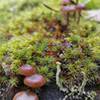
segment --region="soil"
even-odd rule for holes
[[[40,100],[62,100],[63,96],[64,98],[64,93],[60,92],[58,88],[55,84],[52,83],[50,84],[49,85],[42,88],[39,95],[40,95]]]
[[[57,84],[51,83],[43,87],[39,90],[39,94],[38,94],[40,99],[38,100],[63,100],[64,96],[64,93],[60,91],[58,87],[55,85]],[[1,97],[0,100],[12,100],[12,99],[16,92],[17,94],[18,91],[22,91],[18,89],[17,91],[17,89],[13,89],[9,94],[7,98],[2,99]],[[96,92],[98,93],[95,99],[96,100],[100,100],[100,92]]]
[[[39,90],[39,94],[38,94],[40,99],[38,100],[62,100],[63,96],[64,98],[64,92],[63,94],[60,90],[59,92],[59,88],[53,83],[51,83],[43,87]],[[19,91],[23,91],[21,90],[17,89],[19,90],[15,89],[12,89],[10,93],[8,94],[7,98],[2,99],[4,98],[0,98],[0,100],[12,100],[13,96]]]

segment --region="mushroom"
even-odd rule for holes
[[[36,73],[36,69],[30,65],[24,64],[26,65],[21,66],[19,69],[19,73],[22,75],[26,76],[30,76]]]
[[[65,5],[70,4],[71,0],[62,0],[62,5]]]
[[[62,10],[66,12],[74,12],[76,10],[75,5],[70,5],[72,6],[63,6]]]
[[[65,18],[66,20],[67,18],[67,26],[69,23],[69,14],[73,12],[76,12],[76,8],[75,5],[70,5],[72,6],[63,6],[61,9]]]
[[[38,96],[34,93],[33,92],[21,91],[22,92],[18,92],[13,98],[13,100],[39,100]]]
[[[34,74],[36,75],[28,76],[24,79],[24,83],[25,85],[30,87],[33,88],[39,88],[43,86],[44,84],[45,86],[46,81],[44,77],[42,75],[36,74]]]
[[[85,10],[85,4],[77,4],[76,7],[76,9],[79,15],[78,16],[78,21],[77,22],[79,23],[82,10]]]

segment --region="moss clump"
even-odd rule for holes
[[[37,33],[38,34],[30,35],[25,35],[12,38],[8,43],[3,44],[0,50],[0,55],[1,63],[2,67],[6,73],[10,73],[10,75],[18,75],[18,68],[23,64],[28,64],[32,65],[36,67],[39,73],[43,74],[49,81],[55,78],[56,64],[57,60],[61,62],[62,69],[61,76],[63,80],[63,81],[66,85],[66,82],[70,82],[70,83],[72,87],[75,83],[76,85],[75,80],[79,80],[76,78],[79,78],[81,72],[83,71],[87,75],[85,76],[90,77],[89,80],[96,76],[95,72],[96,66],[95,60],[93,57],[92,50],[88,43],[85,39],[80,36],[72,34],[70,35],[72,36],[67,36],[66,38],[58,39],[52,38],[51,40],[51,35],[49,35],[49,34],[45,36],[45,34]],[[6,69],[7,67],[8,69],[8,70]],[[48,35],[48,39],[47,37]]]
[[[51,57],[50,57],[47,55],[45,55],[45,52],[48,45],[48,40],[39,34],[37,33],[38,34],[33,36],[29,35],[25,36],[21,36],[14,38],[7,43],[3,44],[0,51],[0,57],[2,66],[8,66],[6,65],[11,66],[8,69],[8,70],[5,69],[5,67],[3,67],[4,69],[9,72],[14,74],[18,74],[18,68],[23,64],[29,64],[35,66],[36,66],[37,69],[40,73],[45,74],[46,74],[47,78],[52,76],[53,75],[52,70],[56,69],[52,66],[56,65],[54,64],[55,58]],[[53,68],[55,69],[52,69]]]
[[[60,62],[61,64],[61,72],[59,73],[59,77],[62,84],[63,85],[68,89],[72,89],[75,85],[78,89],[82,85],[84,77],[81,73],[85,73],[86,82],[89,83],[94,82],[97,77],[97,65],[96,61],[100,59],[100,40],[99,31],[97,34],[96,25],[95,27],[96,24],[92,22],[85,22],[83,18],[79,25],[76,25],[74,22],[70,24],[69,31],[64,25],[63,27],[62,22],[61,15],[57,13],[52,12],[44,7],[40,5],[40,1],[36,2],[35,1],[35,0],[30,1],[25,0],[21,0],[21,2],[20,3],[16,1],[15,4],[16,5],[15,12],[11,11],[9,13],[6,9],[4,10],[7,15],[7,17],[3,20],[3,23],[0,23],[0,34],[1,32],[0,39],[0,52],[0,75],[3,77],[0,77],[0,83],[10,83],[11,86],[18,86],[18,88],[21,83],[22,89],[24,86],[22,82],[22,76],[19,75],[19,67],[23,65],[24,64],[28,64],[36,67],[37,70],[39,74],[41,74],[45,76],[47,80],[47,82],[55,81],[56,75],[56,69],[57,65],[56,62]],[[7,10],[8,8],[11,10],[9,6],[7,6]],[[75,92],[71,91],[72,95]],[[27,6],[28,9],[24,8]],[[35,2],[34,5],[32,2]],[[14,6],[13,2],[11,5],[13,5]],[[4,9],[5,8],[0,8],[0,9]],[[34,6],[36,3],[35,7]]]

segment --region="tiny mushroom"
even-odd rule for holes
[[[20,91],[22,92],[18,92],[13,98],[13,100],[39,100],[38,96],[34,93],[32,92],[24,91]]]
[[[70,4],[71,0],[62,0],[62,5],[65,5]]]
[[[65,18],[67,21],[67,26],[69,23],[69,17],[70,13],[75,13],[76,12],[76,8],[75,5],[72,5],[68,6],[63,6],[61,9],[61,11],[64,13],[62,13]]]
[[[30,76],[36,73],[36,69],[30,65],[24,64],[26,65],[22,65],[19,69],[19,73],[22,75],[26,76]]]
[[[85,4],[77,4],[76,7],[77,10],[80,11],[85,10]]]
[[[46,84],[46,80],[45,79],[42,75],[36,74],[34,74],[36,75],[28,76],[24,79],[24,83],[25,85],[34,89],[37,88],[39,88]]]
[[[78,23],[79,23],[81,15],[81,13],[84,9],[85,10],[86,7],[85,4],[77,4],[76,6],[76,10],[78,13],[79,14],[78,19]]]

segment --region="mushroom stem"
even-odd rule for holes
[[[63,5],[62,10],[66,15],[67,25],[68,27],[69,23],[70,14],[76,11],[76,9],[75,5],[70,5],[72,6],[64,6]]]
[[[73,14],[74,19],[76,22],[76,10]]]
[[[81,11],[78,12],[78,17],[77,24],[79,24],[81,16]]]
[[[68,11],[66,15],[68,16],[66,16],[67,18],[67,28],[69,24],[69,19],[70,13]]]

